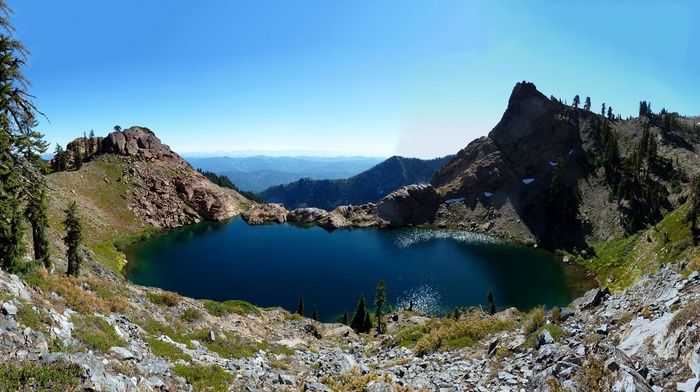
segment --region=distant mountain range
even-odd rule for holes
[[[284,204],[286,208],[291,209],[305,207],[314,207],[331,210],[341,205],[358,205],[370,202],[377,202],[391,192],[405,185],[429,182],[435,172],[454,156],[449,156],[427,160],[394,156],[369,169],[347,179],[317,180],[306,178],[287,184],[271,187],[259,194],[268,202]]]
[[[248,191],[259,192],[273,186],[291,182],[304,178],[320,179],[341,179],[350,177],[362,172],[383,161],[386,158],[368,157],[284,157],[255,156],[251,157],[184,157],[195,168],[200,168],[204,170],[227,176],[239,189]]]

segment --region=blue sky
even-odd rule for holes
[[[695,1],[598,1],[576,2],[546,1],[299,1],[63,0],[6,0],[15,11],[11,21],[19,30],[17,36],[32,53],[25,73],[32,83],[36,104],[52,122],[41,119],[39,129],[50,143],[63,145],[93,128],[97,135],[106,135],[115,126],[146,125],[177,152],[236,151],[304,151],[334,155],[414,156],[427,158],[455,153],[477,137],[487,134],[500,119],[516,81],[531,81],[547,96],[553,95],[571,102],[573,95],[590,96],[595,110],[604,102],[625,117],[637,115],[639,100],[651,101],[654,112],[665,108],[687,115],[699,115],[700,63],[700,8]]]

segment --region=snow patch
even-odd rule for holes
[[[460,197],[462,198],[457,198],[446,200],[445,203],[446,204],[448,205],[451,204],[465,200],[465,197]]]
[[[527,178],[522,180],[523,184],[529,184],[533,182],[534,180],[534,178]]]
[[[484,196],[488,198],[492,196],[494,194],[490,192],[484,192]]]
[[[550,160],[549,164],[553,167],[555,167],[559,164],[556,162],[551,162]]]

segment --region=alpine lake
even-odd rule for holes
[[[317,307],[319,321],[338,322],[346,309],[351,317],[362,294],[372,309],[378,281],[385,280],[388,304],[395,309],[407,308],[411,302],[416,310],[433,315],[444,315],[459,307],[480,306],[488,310],[487,292],[492,289],[498,309],[514,306],[521,310],[527,310],[539,305],[564,306],[596,285],[583,268],[565,264],[548,252],[511,244],[483,235],[468,232],[437,229],[343,229],[330,232],[318,227],[303,227],[286,224],[249,226],[240,217],[225,223],[205,222],[156,235],[127,249],[126,277],[132,282],[176,292],[189,297],[222,301],[234,299],[247,301],[259,307],[282,307],[293,313],[297,310],[299,297],[304,296],[305,316],[310,316],[313,306]]]

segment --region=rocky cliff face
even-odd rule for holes
[[[234,191],[215,185],[194,169],[176,153],[160,141],[150,129],[141,127],[132,127],[121,132],[113,132],[101,140],[101,152],[91,157],[92,163],[85,165],[78,171],[56,173],[56,176],[63,177],[60,182],[82,190],[85,194],[85,203],[94,204],[95,208],[114,209],[125,202],[128,209],[133,212],[138,221],[160,228],[171,228],[206,220],[219,221],[231,218],[240,214],[242,205],[249,205],[253,203]],[[97,187],[109,187],[112,180],[124,186],[113,187],[113,192],[120,190],[124,194],[100,198],[90,197]],[[81,139],[73,142],[81,145],[85,141]],[[101,178],[92,178],[99,174]]]
[[[475,229],[504,237],[529,238],[559,247],[585,247],[588,240],[605,240],[622,236],[625,232],[638,230],[640,226],[629,225],[634,208],[656,218],[649,218],[648,222],[658,221],[663,213],[678,207],[684,190],[678,186],[683,173],[694,173],[700,160],[692,145],[693,136],[685,131],[688,125],[678,117],[677,127],[663,138],[655,127],[658,117],[623,120],[606,118],[590,111],[566,105],[555,99],[545,97],[532,83],[522,82],[515,86],[502,119],[487,136],[474,140],[433,176],[431,183],[448,204],[441,206],[436,218],[436,224]],[[634,179],[634,174],[621,174],[625,169],[622,163],[637,147],[646,126],[650,127],[651,137],[658,147],[658,158],[649,164],[652,168],[642,187],[660,190],[657,203],[662,206],[663,212],[649,213],[650,204],[640,198],[635,207],[629,207],[629,194],[619,197],[619,177],[624,175]],[[567,194],[577,198],[579,207],[575,222],[563,222],[557,218],[556,210],[562,208],[562,198],[551,199],[549,186],[560,158],[563,166]],[[605,128],[609,128],[620,157],[614,170],[604,168]],[[639,178],[628,181],[640,183]]]

